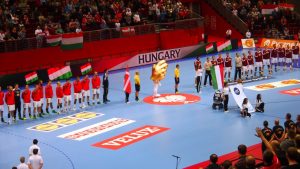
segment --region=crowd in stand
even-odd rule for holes
[[[296,16],[292,9],[288,8],[279,8],[275,10],[271,13],[267,15],[262,13],[262,6],[268,4],[273,4],[277,5],[280,3],[286,3],[286,0],[223,0],[224,5],[233,12],[233,14],[241,18],[248,26],[251,32],[256,33],[260,35],[264,35],[267,37],[277,38],[284,39],[289,39],[293,38],[294,34],[298,33],[296,28],[299,28],[299,21]]]
[[[249,153],[247,153],[247,146],[242,144],[238,146],[238,150],[239,156],[237,159],[230,161],[231,160],[226,160],[221,164],[218,163],[218,157],[215,153],[210,156],[210,164],[205,169],[281,169],[300,169],[300,115],[297,116],[296,122],[293,121],[290,113],[287,113],[285,123],[284,121],[284,126],[280,125],[280,122],[277,118],[274,122],[274,125],[272,129],[269,126],[268,121],[263,121],[263,128],[256,128],[256,136],[262,140],[262,148],[263,159],[258,159]]]
[[[34,30],[39,26],[41,30],[46,34],[60,34],[66,32],[74,32],[78,27],[84,31],[94,30],[108,28],[117,28],[121,26],[129,26],[142,24],[152,22],[164,22],[173,21],[177,19],[189,18],[191,11],[178,0],[162,0],[158,1],[154,0],[144,0],[140,1],[136,0],[122,0],[118,1],[104,0],[65,0],[61,1],[57,0],[50,1],[40,0],[42,1],[32,0],[8,0],[0,2],[0,41],[7,40],[23,39],[27,37],[34,37]]]

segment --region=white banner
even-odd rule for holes
[[[231,93],[232,94],[234,99],[240,108],[242,109],[242,103],[245,97],[246,98],[247,98],[243,90],[243,86],[241,84],[237,84],[235,85],[229,86]],[[249,113],[254,112],[254,109],[249,100],[248,101],[248,111]]]
[[[169,61],[170,60],[175,60],[183,58],[187,56],[196,50],[201,46],[199,45],[194,45],[196,46],[192,46],[165,50],[153,52],[148,53],[138,54],[134,56],[128,60],[121,63],[111,68],[110,70],[114,70],[121,69],[128,67],[133,67],[151,64],[157,63],[158,61],[163,60]]]

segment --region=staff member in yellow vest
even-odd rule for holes
[[[175,93],[178,93],[178,88],[180,81],[179,76],[180,78],[180,73],[179,64],[176,64],[176,67],[174,71],[175,79]]]
[[[138,101],[139,101],[139,97],[140,85],[140,78],[138,70],[137,72],[136,70],[134,78],[135,84],[135,100]]]

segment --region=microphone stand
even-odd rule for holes
[[[178,169],[179,159],[181,159],[181,157],[175,155],[171,155],[176,158],[176,169]]]

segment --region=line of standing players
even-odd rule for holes
[[[288,45],[284,48],[282,43],[277,46],[274,44],[272,49],[266,49],[257,48],[254,55],[249,49],[247,56],[244,52],[241,57],[239,53],[236,53],[235,60],[235,68],[234,81],[240,79],[244,80],[256,78],[264,76],[264,68],[267,67],[268,69],[268,75],[272,75],[273,71],[278,72],[281,67],[284,72],[289,68],[292,72],[293,68],[293,64],[296,67],[300,67],[299,62],[299,47],[297,42],[292,48]],[[194,63],[195,73],[196,71],[195,80],[195,86],[199,94],[200,90],[203,72],[205,72],[204,85],[205,87],[207,84],[207,79],[209,79],[209,84],[212,85],[211,78],[211,74],[210,70],[212,66],[219,65],[224,65],[224,79],[228,82],[232,81],[231,74],[233,65],[232,58],[227,51],[225,59],[222,57],[222,53],[218,55],[217,60],[215,56],[207,57],[203,67],[199,57],[197,57]]]
[[[77,109],[77,105],[81,108],[86,108],[84,107],[97,104],[101,104],[100,99],[100,92],[101,80],[96,71],[91,79],[87,75],[81,80],[79,76],[73,83],[73,86],[69,79],[63,85],[58,81],[55,89],[53,90],[52,81],[48,81],[47,85],[43,87],[43,81],[40,80],[35,86],[32,92],[27,84],[22,92],[17,83],[14,87],[9,85],[6,94],[0,89],[0,112],[1,122],[5,123],[3,114],[4,110],[4,102],[6,103],[8,112],[8,124],[11,124],[12,122],[16,122],[16,115],[21,120],[26,120],[26,113],[28,113],[29,118],[34,119],[38,116],[43,118],[43,115],[50,114],[50,112],[59,114]],[[111,102],[107,99],[109,83],[108,78],[108,70],[105,70],[102,83],[103,87],[103,103]],[[55,92],[57,100],[57,105],[56,110],[53,106],[53,102],[54,92]],[[73,98],[73,108],[71,107],[72,95],[72,86],[74,91]],[[90,83],[92,86],[92,99],[90,100],[91,91],[90,88]],[[23,110],[21,110],[21,98],[23,101]],[[47,111],[44,111],[44,103],[46,104],[45,109]],[[33,107],[33,113],[31,110]]]

